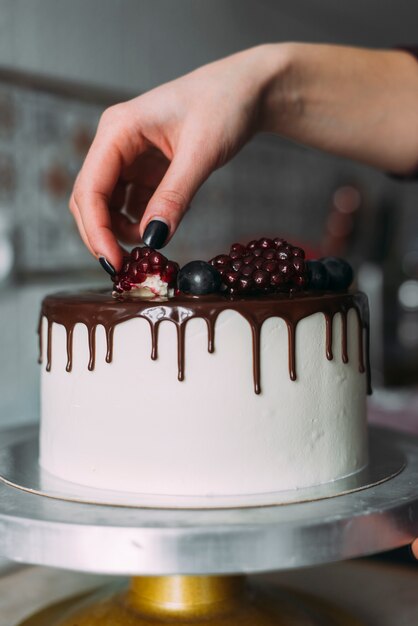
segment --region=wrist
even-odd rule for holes
[[[300,55],[301,44],[287,43],[269,44],[260,47],[260,53],[262,57],[260,64],[263,69],[263,73],[259,95],[259,110],[257,126],[257,132],[279,132],[286,119],[300,114],[303,107],[302,96],[299,84],[300,76],[297,70],[297,60]]]

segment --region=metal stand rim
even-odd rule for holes
[[[128,509],[58,501],[24,492],[4,484],[0,485],[0,553],[12,560],[89,572],[123,575],[223,574],[266,571],[293,568],[346,559],[400,546],[410,542],[418,531],[418,444],[416,439],[395,432],[372,428],[372,435],[405,455],[406,466],[403,472],[384,483],[361,491],[321,501],[248,509],[231,509],[195,511],[138,509]],[[21,429],[16,429],[16,438],[22,437]]]

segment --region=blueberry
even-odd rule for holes
[[[353,270],[350,264],[342,258],[334,257],[325,257],[320,260],[327,270],[329,277],[329,288],[336,291],[348,289],[353,280],[354,274]]]
[[[220,290],[221,282],[221,277],[218,271],[211,265],[204,261],[197,260],[188,263],[179,271],[177,279],[178,289],[186,294],[199,295],[211,294]]]
[[[308,272],[308,284],[309,288],[316,290],[327,290],[329,287],[329,275],[325,266],[321,261],[315,260],[308,260],[306,264]]]

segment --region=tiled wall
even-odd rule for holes
[[[46,93],[0,84],[0,211],[7,215],[15,227],[18,245],[17,266],[20,271],[59,269],[86,266],[89,260],[84,248],[76,234],[72,218],[67,210],[68,196],[75,176],[82,162],[94,132],[101,107],[77,102]]]

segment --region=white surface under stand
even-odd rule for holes
[[[310,502],[251,508],[197,511],[189,510],[164,510],[90,504],[66,501],[26,492],[6,484],[0,484],[0,552],[11,560],[88,572],[124,575],[218,574],[249,573],[295,568],[351,558],[407,544],[418,534],[418,444],[415,438],[389,431],[372,428],[372,437],[378,446],[404,458],[405,469],[385,482],[344,495]],[[9,435],[14,443],[36,437],[36,431],[17,429]]]

